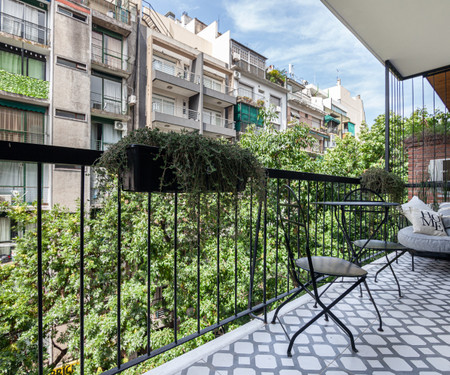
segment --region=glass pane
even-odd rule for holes
[[[45,139],[45,135],[44,133],[45,129],[44,124],[44,116],[42,113],[34,112],[27,112],[26,122],[27,124],[27,142],[34,143],[43,144]]]
[[[38,10],[34,8],[25,5],[24,10],[24,37],[27,39],[34,41],[38,41],[38,27],[39,17]]]
[[[121,91],[122,87],[120,82],[112,81],[107,79],[103,79],[103,88],[104,110],[110,112],[117,113],[121,113]]]
[[[0,69],[6,70],[8,72],[16,74],[22,74],[22,68],[21,57],[22,56],[11,53],[4,51],[0,51]]]
[[[28,76],[31,77],[43,80],[45,79],[45,62],[28,58]]]
[[[122,64],[122,41],[107,35],[104,36],[105,40],[105,63],[115,68],[122,69],[121,62]]]
[[[22,26],[23,12],[24,4],[11,0],[4,0],[3,5],[3,11],[5,15],[2,20],[1,25],[1,30],[8,33],[19,36],[22,36]]]
[[[102,106],[102,79],[99,77],[95,76],[91,76],[91,104],[93,108],[99,109],[103,109]]]
[[[24,112],[16,109],[4,107],[0,107],[0,140],[12,141],[19,142],[25,142]]]
[[[92,54],[93,60],[99,62],[103,62],[103,58],[102,54],[103,48],[103,34],[98,32],[93,31],[92,34]]]

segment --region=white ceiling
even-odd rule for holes
[[[450,0],[321,0],[324,5],[365,45],[380,62],[390,61],[400,74],[404,77],[408,77],[450,65],[450,48],[449,44],[450,32]]]

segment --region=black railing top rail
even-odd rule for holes
[[[0,160],[18,161],[57,164],[68,164],[90,166],[102,155],[102,152],[94,150],[55,146],[5,141],[0,141]]]
[[[269,178],[276,178],[296,180],[312,181],[331,182],[340,183],[359,184],[361,179],[357,178],[353,178],[349,177],[328,175],[312,173],[283,170],[273,169],[267,168],[267,174]]]

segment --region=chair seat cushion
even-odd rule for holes
[[[413,250],[430,252],[439,253],[450,253],[450,236],[435,236],[418,233],[413,233],[413,226],[409,226],[402,229],[398,232],[398,241],[404,246]]]
[[[388,241],[376,240],[370,240],[369,243],[367,239],[361,239],[353,242],[357,247],[368,249],[384,250],[391,251],[402,250],[406,250],[405,246],[401,244],[393,242]]]
[[[333,276],[352,277],[361,277],[367,275],[367,271],[363,269],[355,264],[343,259],[333,257],[317,256],[312,256],[312,261],[315,273]],[[310,271],[309,267],[308,258],[304,257],[296,260],[296,265],[301,268],[307,271]]]

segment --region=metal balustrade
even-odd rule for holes
[[[165,64],[167,63],[162,64],[157,61],[153,61],[153,69],[182,79],[196,84],[200,84],[200,77],[199,75],[179,67],[171,64]]]
[[[47,249],[43,244],[43,239],[48,243],[47,229],[50,225],[48,215],[43,220],[42,170],[44,166],[59,164],[80,166],[73,170],[79,177],[79,207],[73,214],[73,220],[78,220],[77,251],[79,262],[73,269],[73,276],[79,279],[79,291],[70,322],[58,321],[58,324],[69,324],[76,328],[65,333],[80,343],[68,354],[79,363],[81,374],[88,374],[87,361],[92,368],[93,355],[92,350],[92,315],[97,316],[92,306],[103,306],[103,313],[110,320],[114,314],[116,328],[96,350],[106,351],[95,358],[104,358],[103,362],[95,365],[102,368],[104,374],[117,374],[209,332],[217,334],[226,330],[229,323],[245,322],[249,316],[266,320],[267,313],[276,303],[296,290],[290,277],[278,218],[280,186],[288,184],[299,193],[306,208],[312,249],[317,254],[347,257],[343,236],[332,213],[313,202],[343,199],[345,194],[360,183],[358,179],[270,169],[267,170],[267,184],[262,194],[256,194],[256,187],[249,184],[240,193],[214,192],[201,194],[193,206],[184,193],[128,193],[118,188],[108,191],[113,203],[107,207],[97,206],[91,210],[85,197],[87,172],[100,155],[98,151],[0,141],[0,160],[37,163],[36,242],[36,264],[36,329],[39,356],[32,359],[40,375],[48,368],[48,329],[51,323],[46,300],[52,291],[49,281],[58,275],[50,272],[52,259],[42,262]],[[115,218],[115,223],[108,221],[108,236],[98,244],[90,240],[96,222],[105,215]],[[140,275],[134,293],[130,289],[122,290],[127,281],[136,271]],[[129,330],[142,333],[139,346],[130,348]],[[160,329],[166,330],[170,337],[167,342],[161,340]],[[130,293],[133,301],[136,317],[129,311]],[[100,276],[109,286],[99,285],[95,278]],[[112,294],[98,296],[101,287]],[[103,264],[108,259],[115,268]],[[106,243],[108,252],[99,251]],[[94,262],[98,268],[91,274]],[[137,237],[130,242],[133,232]],[[110,216],[115,204],[115,214]]]
[[[47,27],[30,22],[13,16],[7,13],[0,12],[0,31],[20,37],[25,39],[31,41],[45,45],[49,45],[49,30]]]

